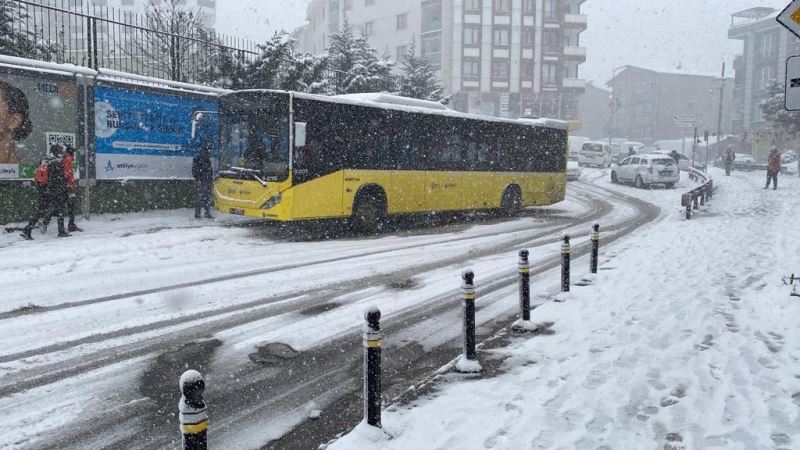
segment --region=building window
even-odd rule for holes
[[[546,64],[548,63],[542,65],[542,76],[543,84],[548,85],[557,85],[557,75],[558,69],[557,65],[553,64]]]
[[[492,74],[493,78],[509,78],[509,61],[505,60],[494,60],[492,64]]]
[[[481,6],[482,1],[480,0],[466,0],[465,5],[464,7],[465,11],[480,11],[482,4]]]
[[[523,0],[523,11],[526,13],[531,13],[529,14],[535,13],[536,5],[536,0]]]
[[[475,59],[465,59],[462,66],[463,68],[463,77],[480,77],[480,61]]]
[[[560,50],[559,45],[560,41],[557,31],[547,30],[543,34],[543,43],[544,51],[548,53],[559,53]]]
[[[769,82],[773,79],[774,75],[773,67],[769,66],[764,66],[766,67],[761,67],[758,75],[757,84],[757,88],[764,89],[768,86]]]
[[[533,46],[534,42],[534,29],[530,27],[524,27],[522,31],[522,45],[525,46]]]
[[[365,6],[371,6],[375,4],[375,0],[365,0]]]
[[[509,46],[509,29],[495,29],[493,35],[493,41],[494,45],[499,46]]]
[[[765,33],[760,36],[760,56],[765,57],[770,57],[774,55],[774,35],[771,33]]]
[[[529,80],[533,79],[534,75],[534,64],[533,60],[523,60],[522,65],[522,78]]]
[[[344,10],[352,10],[353,6],[353,0],[344,0]]]
[[[363,27],[363,34],[366,36],[371,36],[373,35],[374,27],[374,21],[369,21],[371,22],[366,22]]]
[[[132,6],[135,4],[135,0],[122,0],[121,3],[122,6]]]
[[[500,13],[510,13],[511,9],[511,0],[494,0],[494,6],[495,12]]]
[[[558,0],[544,0],[544,18],[552,20],[557,18],[558,12]]]
[[[476,27],[464,27],[464,45],[480,45],[481,37],[480,28]]]
[[[402,62],[406,60],[405,59],[408,53],[408,46],[406,45],[401,45],[403,46],[398,46],[396,49],[396,59],[398,62]]]
[[[407,19],[408,17],[406,13],[402,14],[400,14],[396,16],[396,28],[397,30],[406,29],[407,27]]]

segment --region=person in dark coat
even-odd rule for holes
[[[64,225],[64,209],[67,203],[68,191],[68,175],[65,170],[63,149],[60,145],[55,145],[50,147],[51,157],[44,162],[46,169],[46,177],[41,174],[39,176],[39,184],[45,182],[45,187],[41,190],[42,196],[39,201],[37,211],[26,226],[23,229],[21,236],[27,240],[32,240],[31,231],[36,225],[39,220],[44,218],[51,213],[56,216],[58,227],[58,237],[69,237]]]
[[[768,190],[771,180],[773,184],[773,190],[777,190],[777,176],[781,169],[781,163],[780,154],[776,147],[772,147],[772,148],[768,157],[767,174],[766,186],[763,188]]]
[[[68,218],[67,232],[81,232],[84,230],[77,226],[75,222],[76,211],[78,206],[77,187],[77,181],[74,176],[73,170],[73,166],[76,150],[70,145],[66,145],[63,158],[64,170],[67,177],[67,191],[68,193],[65,208],[65,212]],[[42,233],[46,232],[51,218],[49,214],[42,221],[41,229]]]
[[[210,145],[204,144],[199,152],[193,159],[192,172],[195,183],[195,218],[201,219],[201,207],[205,211],[204,217],[209,218],[213,218],[210,212],[210,207],[213,200],[213,170],[210,159]]]
[[[723,161],[725,169],[726,176],[729,176],[732,168],[734,160],[736,159],[735,154],[732,147],[728,146],[725,150],[723,154]]]

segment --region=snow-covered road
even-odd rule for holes
[[[609,184],[605,175],[590,173],[599,185],[655,202],[662,210],[662,217],[602,252],[601,272],[592,286],[573,288],[574,298],[564,303],[547,303],[532,312],[534,322],[553,322],[552,333],[526,338],[509,336],[510,346],[482,353],[484,359],[502,360],[502,375],[479,380],[451,374],[437,378],[434,392],[388,408],[383,419],[386,436],[363,425],[330,446],[328,450],[390,449],[648,449],[787,449],[800,447],[800,298],[790,296],[793,287],[785,285],[780,277],[800,272],[800,234],[796,231],[800,210],[800,178],[781,177],[779,190],[762,190],[764,173],[733,173],[730,177],[713,170],[718,194],[688,222],[679,214],[679,191],[641,190]],[[546,280],[533,278],[534,286]]]
[[[0,447],[88,447],[107,446],[159,447],[176,443],[173,431],[174,380],[158,378],[160,372],[180,371],[187,360],[203,364],[209,381],[209,400],[218,406],[212,440],[245,449],[278,437],[308,415],[307,407],[291,391],[301,391],[319,407],[335,399],[337,381],[347,393],[352,391],[351,356],[323,371],[305,370],[302,376],[255,364],[265,343],[281,342],[302,355],[294,361],[324,359],[317,348],[349,340],[359,331],[362,310],[373,303],[382,306],[385,320],[406,321],[405,327],[395,326],[399,346],[414,343],[428,350],[458,338],[459,327],[442,331],[434,317],[458,323],[458,307],[452,300],[460,271],[467,263],[475,269],[479,280],[497,280],[492,287],[484,281],[484,305],[479,312],[480,325],[511,313],[516,259],[516,249],[535,248],[532,261],[542,272],[557,259],[560,232],[573,233],[576,247],[585,247],[591,221],[600,219],[608,237],[621,236],[658,212],[645,205],[583,183],[570,186],[568,201],[553,207],[533,210],[520,219],[505,221],[479,216],[453,225],[402,231],[378,238],[300,239],[280,227],[246,227],[231,217],[204,224],[192,221],[188,212],[151,213],[116,217],[99,217],[86,224],[87,232],[63,241],[46,234],[33,242],[21,242],[13,235],[0,236],[4,257],[0,264],[4,282],[0,288],[0,336],[7,345],[0,352],[0,418],[13,432],[0,436]],[[264,380],[284,383],[289,391],[273,390],[269,401],[227,402],[233,389],[263,388]],[[248,413],[248,408],[264,410],[267,402],[273,410],[267,427],[262,416]],[[257,433],[241,433],[249,426],[243,418],[250,418]],[[164,414],[167,422],[147,423],[156,414]],[[58,429],[60,440],[43,431]],[[54,418],[43,425],[41,415]],[[223,387],[214,380],[228,380]]]

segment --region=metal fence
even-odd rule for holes
[[[255,42],[207,31],[191,25],[190,21],[161,20],[154,14],[139,15],[129,11],[100,6],[95,2],[76,0],[42,0],[38,1],[12,0],[0,3],[3,21],[1,32],[6,40],[11,39],[13,45],[4,47],[21,53],[11,55],[63,63],[70,63],[95,69],[106,68],[147,76],[185,82],[210,84],[220,82],[235,64],[253,59],[258,53],[258,46]],[[197,15],[187,16],[197,19]]]

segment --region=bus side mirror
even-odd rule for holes
[[[307,122],[294,122],[294,127],[295,131],[294,138],[294,143],[295,147],[301,147],[306,145],[306,128]]]

